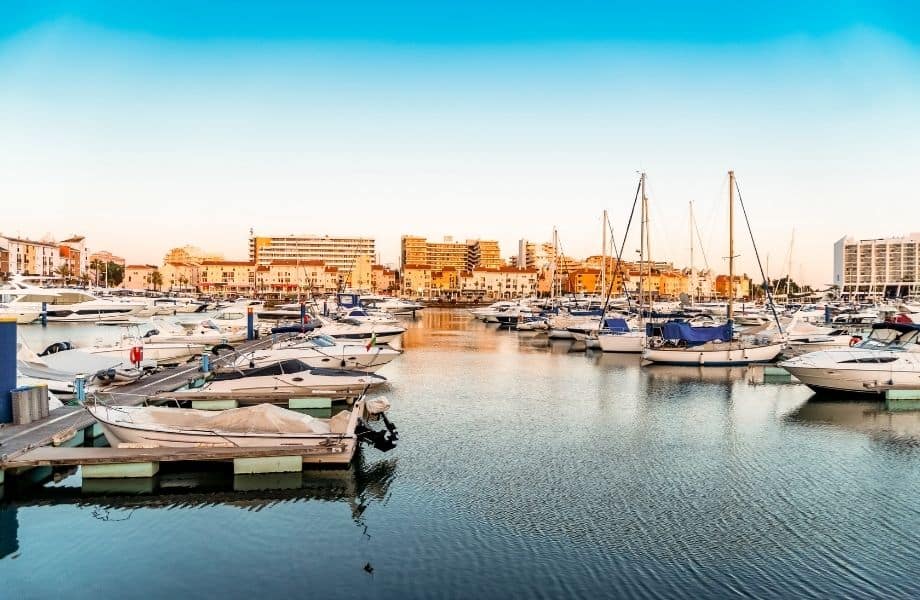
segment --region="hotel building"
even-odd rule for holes
[[[834,283],[844,296],[874,296],[897,297],[917,294],[920,290],[920,233],[912,233],[908,236],[857,240],[851,237],[843,237],[834,244]]]
[[[358,257],[367,256],[374,260],[376,252],[374,239],[363,237],[340,237],[307,235],[265,236],[251,236],[249,240],[249,260],[258,265],[268,265],[275,261],[304,261],[321,260],[328,266],[347,271],[354,269]]]
[[[502,264],[498,242],[493,240],[467,240],[463,242],[455,242],[452,237],[447,236],[440,242],[432,242],[423,237],[404,235],[401,239],[401,264],[404,268],[410,265],[424,265],[436,270],[450,267],[459,270],[471,270],[475,268],[498,268]]]

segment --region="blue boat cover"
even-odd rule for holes
[[[673,321],[664,323],[661,327],[662,333],[662,337],[667,340],[673,340],[684,341],[690,346],[698,345],[712,341],[730,341],[732,338],[732,323],[727,323],[724,325],[713,327],[693,327],[688,322]]]
[[[604,328],[607,330],[619,333],[629,332],[629,327],[625,319],[619,318],[608,318],[604,320]]]

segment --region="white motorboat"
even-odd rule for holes
[[[290,410],[268,404],[218,411],[140,406],[108,406],[99,404],[87,405],[86,409],[99,422],[110,445],[116,447],[127,442],[158,447],[311,447],[329,446],[339,442],[347,442],[348,451],[353,452],[357,441],[356,429],[365,410],[377,410],[379,415],[389,408],[389,403],[383,398],[366,402],[359,399],[350,410],[341,411],[329,419],[316,418]]]
[[[808,387],[817,392],[867,394],[880,394],[889,388],[920,389],[920,326],[911,324],[881,323],[874,325],[872,331],[867,339],[851,348],[813,352],[778,363]]]
[[[181,399],[197,399],[232,398],[244,402],[267,402],[286,401],[293,398],[324,396],[341,397],[358,397],[368,390],[386,383],[387,379],[379,375],[357,371],[347,371],[312,367],[299,360],[285,360],[264,366],[242,369],[238,367],[215,373],[212,378],[201,387],[165,393],[167,397]]]
[[[17,344],[17,372],[19,377],[47,385],[52,392],[60,394],[73,394],[75,381],[78,375],[84,375],[86,379],[86,391],[90,392],[102,386],[127,383],[137,380],[143,374],[142,370],[118,358],[94,356],[73,348],[67,343],[53,344],[39,356],[20,340]]]
[[[148,305],[144,302],[126,298],[99,298],[83,290],[67,288],[43,288],[30,285],[21,277],[14,277],[2,292],[7,311],[17,314],[21,311],[28,313],[36,312],[41,313],[43,302],[47,305],[47,321],[52,322],[86,322],[124,320]]]
[[[207,308],[209,304],[199,302],[193,298],[179,297],[164,297],[153,299],[152,303],[153,315],[160,316],[204,312]]]
[[[362,305],[374,309],[384,311],[392,315],[405,315],[414,313],[425,308],[423,304],[398,298],[375,296],[362,296],[361,301]]]
[[[197,322],[189,323],[178,323],[162,320],[155,320],[150,323],[154,327],[141,336],[145,343],[164,344],[168,343],[177,344],[201,344],[209,346],[221,344],[230,344],[242,341],[247,338],[247,329],[223,331],[211,318]]]
[[[393,325],[399,322],[393,315],[379,310],[373,310],[356,307],[347,310],[339,316],[339,320],[344,323],[357,324],[371,323],[387,325]]]
[[[499,322],[497,317],[506,311],[519,305],[519,301],[498,301],[486,307],[477,308],[470,310],[471,314],[478,320],[488,323],[495,323]]]
[[[306,337],[298,337],[275,344],[269,349],[258,350],[240,355],[232,365],[237,368],[250,368],[266,366],[286,360],[297,359],[312,367],[356,371],[375,372],[395,358],[401,355],[403,351],[384,345],[371,346],[352,344],[343,344],[326,335],[314,334]]]
[[[388,343],[398,338],[407,330],[403,327],[398,325],[390,325],[371,323],[355,324],[336,322],[323,318],[318,318],[322,328],[322,333],[337,340],[375,340],[375,343]]]
[[[206,344],[199,342],[180,341],[176,342],[152,342],[145,338],[133,336],[125,336],[110,344],[103,344],[100,340],[91,346],[77,348],[81,351],[94,355],[116,358],[127,364],[148,360],[160,364],[172,363],[200,354],[205,350]]]

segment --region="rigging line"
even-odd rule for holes
[[[621,259],[624,251],[629,229],[633,220],[641,189],[641,178],[637,187],[633,204],[621,244],[617,255],[617,259],[615,275],[620,274],[625,288],[625,282],[622,277],[622,264]],[[603,326],[604,320],[609,303],[613,287],[617,277],[614,276],[609,284],[599,326],[599,331]],[[632,305],[628,293],[626,294],[628,306],[631,311]]]
[[[735,178],[735,187],[738,194],[739,204],[742,210],[752,243],[758,265],[763,281],[765,291],[771,310],[780,333],[782,334],[783,330],[776,311],[774,303],[770,284],[766,277],[753,234],[749,219],[744,205],[740,188]]]
[[[699,228],[698,222],[694,214],[693,219],[693,224],[697,237],[697,241],[704,260],[704,263],[706,270],[710,270],[708,259],[706,255],[705,249],[702,243],[702,239]]]

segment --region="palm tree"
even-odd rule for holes
[[[55,272],[63,278],[65,287],[71,274],[71,271],[69,265],[65,263],[56,268]]]
[[[155,270],[150,276],[150,281],[156,291],[159,289],[163,282],[162,276],[158,270]]]

